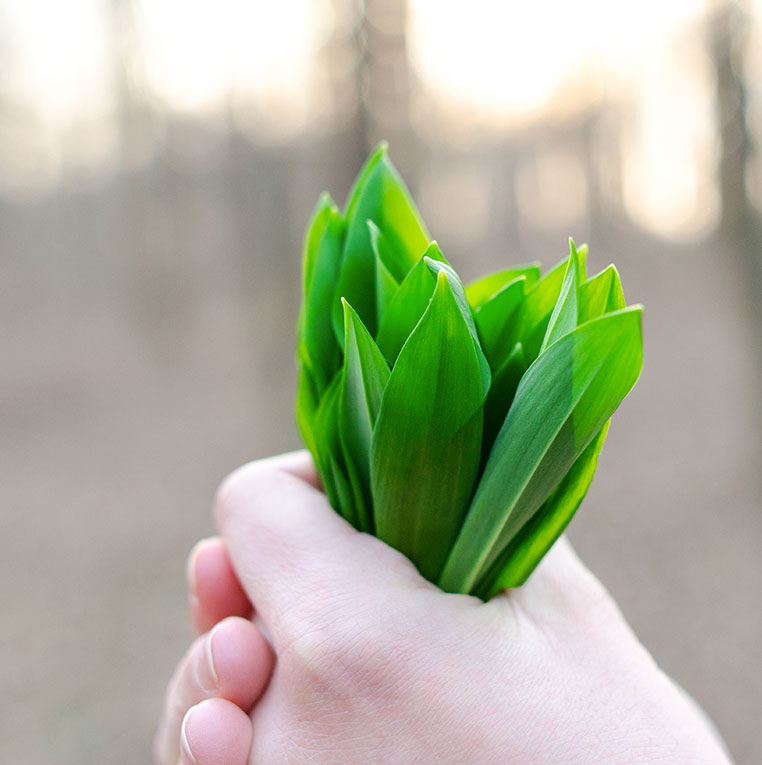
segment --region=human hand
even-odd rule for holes
[[[374,537],[358,533],[329,507],[307,455],[300,453],[249,464],[228,477],[218,495],[216,516],[224,541],[206,542],[191,556],[193,620],[201,631],[229,616],[192,646],[172,680],[157,741],[157,760],[164,765],[197,761],[198,765],[293,762],[539,763],[546,762],[728,762],[721,746],[699,709],[656,665],[627,626],[612,599],[561,539],[522,588],[503,594],[485,604],[473,597],[445,594],[422,578],[407,559]],[[259,627],[246,619],[252,606],[270,637],[272,653]]]

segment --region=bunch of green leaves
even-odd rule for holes
[[[408,556],[424,576],[447,591],[473,594],[486,599],[503,588],[521,585],[566,526],[583,498],[592,479],[612,414],[637,381],[642,365],[641,306],[626,307],[619,276],[613,264],[589,279],[586,273],[586,248],[570,244],[570,255],[543,276],[537,264],[508,268],[464,286],[428,233],[405,186],[381,144],[359,174],[343,214],[326,193],[318,203],[306,234],[303,267],[303,302],[298,328],[298,365],[297,421],[332,506],[358,529],[376,535]]]

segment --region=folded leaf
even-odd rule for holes
[[[310,267],[310,281],[304,303],[304,320],[300,329],[299,357],[307,362],[312,375],[316,394],[321,397],[341,363],[341,350],[334,336],[331,321],[336,280],[340,269],[344,232],[344,223],[337,209],[332,208],[320,214],[325,218],[325,224]]]
[[[570,255],[567,263],[567,267],[559,296],[548,323],[544,339],[540,350],[540,354],[550,345],[561,337],[575,329],[578,324],[578,287],[581,282],[581,270],[580,259],[573,241],[570,240]]]
[[[447,591],[468,592],[479,582],[518,532],[548,497],[635,383],[642,365],[641,307],[635,307],[608,314],[584,324],[551,345],[529,369],[522,379],[510,410],[497,438],[463,525],[439,580],[440,586]]]
[[[343,372],[344,377],[340,403],[341,431],[347,462],[354,468],[363,500],[358,509],[358,526],[361,530],[371,532],[373,528],[371,512],[370,455],[373,431],[380,407],[382,396],[390,374],[389,368],[381,352],[354,310],[347,302],[343,301],[345,316],[345,352]]]
[[[594,277],[580,285],[579,304],[579,320],[580,324],[607,313],[625,308],[625,300],[618,272],[613,263]]]
[[[521,313],[518,318],[518,325],[515,329],[515,337],[514,342],[521,341],[526,359],[530,363],[536,359],[542,345],[550,317],[558,299],[568,264],[568,259],[559,263],[541,278],[539,282],[527,292]]]
[[[527,367],[522,345],[517,343],[513,350],[492,377],[492,381],[485,404],[482,452],[482,464],[486,464],[487,458],[492,448],[496,437],[503,423],[512,403],[521,378],[526,371]]]
[[[493,370],[497,370],[506,360],[516,344],[520,328],[519,319],[524,308],[526,285],[526,278],[521,276],[504,287],[483,304],[475,316],[477,328],[484,352]]]
[[[402,347],[428,307],[436,285],[436,272],[427,264],[426,259],[439,260],[442,256],[436,243],[432,242],[426,250],[424,254],[406,276],[389,304],[382,320],[377,335],[377,343],[389,364],[393,366]]]
[[[376,310],[377,322],[381,322],[388,306],[399,288],[399,284],[388,268],[390,257],[389,253],[390,247],[383,234],[373,221],[367,221],[375,263],[376,303]]]
[[[468,301],[476,312],[492,297],[510,283],[521,277],[525,277],[527,289],[533,286],[538,280],[540,276],[540,269],[539,264],[530,264],[504,270],[487,275],[467,285],[465,290]]]
[[[481,367],[473,337],[456,299],[446,273],[440,271],[430,304],[399,354],[386,387],[374,433],[371,457],[371,480],[377,536],[406,554],[427,578],[435,579],[457,534],[475,484],[479,467],[484,391]]]
[[[474,593],[487,600],[503,589],[513,588],[523,584],[566,527],[584,498],[594,475],[601,450],[606,437],[610,422],[609,420],[577,459],[571,469],[533,517],[525,524],[507,547],[493,567],[479,584]]]
[[[352,192],[345,216],[347,229],[341,272],[336,287],[333,308],[334,327],[338,336],[343,337],[343,312],[338,298],[345,297],[354,308],[370,332],[375,333],[378,326],[375,293],[375,262],[367,222],[372,220],[388,240],[390,257],[385,265],[397,282],[401,281],[427,248],[429,238],[419,214],[403,181],[388,159],[386,144],[381,144],[365,165]]]

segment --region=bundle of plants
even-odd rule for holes
[[[332,507],[359,530],[373,534],[404,553],[428,579],[449,592],[472,593],[486,600],[501,589],[522,584],[574,515],[591,482],[612,415],[636,382],[642,366],[641,306],[626,307],[619,275],[613,264],[588,279],[585,248],[570,243],[570,255],[543,276],[537,264],[509,267],[464,286],[426,229],[406,187],[381,144],[360,172],[343,213],[325,193],[320,199],[306,233],[303,266],[303,301],[298,327],[298,365],[297,420]]]

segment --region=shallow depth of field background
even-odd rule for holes
[[[602,578],[655,658],[707,708],[740,763],[762,762],[759,710],[762,706],[762,533],[762,236],[762,4],[678,0],[631,3],[374,0],[238,0],[0,0],[0,594],[3,617],[0,632],[0,761],[14,765],[147,762],[165,682],[190,638],[185,609],[184,556],[196,539],[212,532],[210,504],[217,483],[240,462],[295,447],[293,337],[298,304],[301,237],[312,206],[324,187],[341,203],[368,150],[382,137],[415,195],[432,234],[464,278],[536,258],[548,267],[567,254],[567,236],[590,243],[590,273],[617,262],[629,301],[645,303],[645,367],[641,381],[615,418],[593,487],[571,529],[572,539],[593,570]]]

